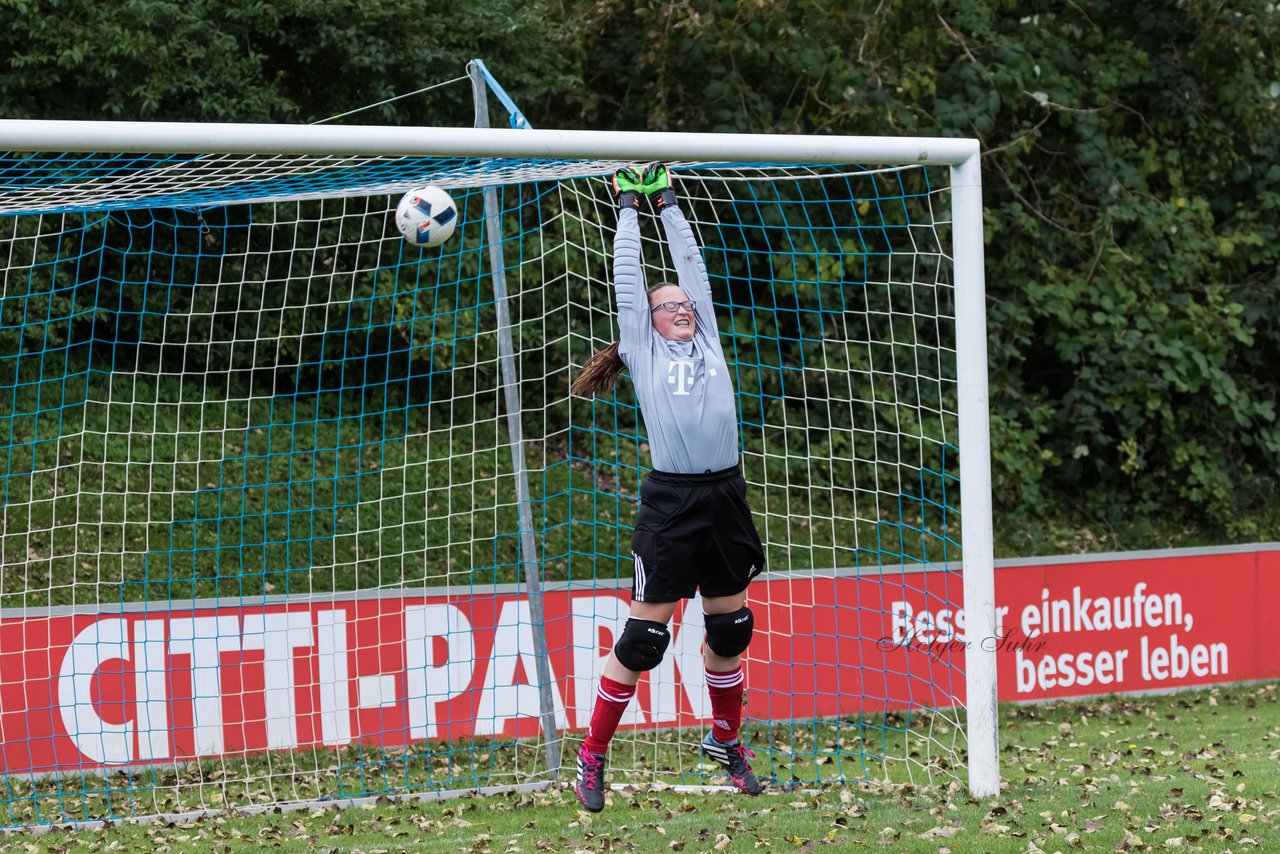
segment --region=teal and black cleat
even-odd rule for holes
[[[590,812],[601,812],[605,806],[604,783],[604,774],[605,756],[589,753],[584,746],[578,752],[577,771],[574,790],[581,804]]]

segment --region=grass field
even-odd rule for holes
[[[10,412],[0,412],[0,603],[15,608],[363,590],[416,585],[461,586],[516,582],[523,577],[517,495],[505,418],[498,417],[497,386],[468,399],[405,403],[412,393],[398,387],[362,395],[236,395],[206,388],[210,380],[107,372],[66,356],[69,369],[12,386]],[[882,462],[855,470],[851,449],[841,459],[808,461],[808,430],[770,428],[767,446],[761,429],[749,435],[742,462],[770,566],[799,569],[957,560],[958,516],[943,500],[954,479]],[[544,581],[630,578],[629,541],[648,451],[634,431],[635,411],[608,403],[582,404],[571,422],[563,398],[544,412],[527,412],[525,450],[532,517]],[[842,482],[876,485],[845,489]]]
[[[68,369],[57,379],[34,378],[11,386],[9,408],[0,419],[0,607],[36,607],[359,590],[419,584],[459,586],[514,582],[522,576],[515,490],[505,424],[496,416],[496,389],[466,413],[455,400],[409,406],[389,390],[385,400],[258,395],[221,400],[199,380],[165,376],[145,383],[138,376],[90,369],[68,357]],[[883,465],[866,471],[807,463],[811,430],[790,430],[765,434],[745,433],[743,465],[770,567],[810,568],[957,561],[958,514],[941,510],[948,479]],[[535,423],[569,423],[566,414],[526,413],[531,502],[545,581],[629,578],[628,541],[647,452],[625,420],[636,416],[624,407],[582,404],[568,428],[538,437]],[[1115,528],[1121,522],[1083,517],[1042,519],[1026,508],[998,508],[997,557],[1216,544],[1222,541],[1169,520],[1160,528]],[[1260,506],[1253,521],[1258,530],[1277,530],[1280,510]],[[886,490],[834,488],[837,483],[887,484]],[[832,452],[851,465],[849,448]]]
[[[1058,851],[1280,851],[1280,684],[1268,683],[1141,698],[1107,697],[1087,701],[1001,707],[1003,789],[998,797],[974,801],[959,782],[937,787],[868,783],[811,790],[773,787],[758,799],[726,794],[646,788],[614,791],[604,814],[585,814],[568,788],[425,802],[386,803],[365,808],[241,816],[212,816],[190,821],[0,837],[0,852],[217,851],[438,852],[634,852],[859,851],[1049,852]]]

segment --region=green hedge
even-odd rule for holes
[[[17,2],[1,35],[0,111],[11,117],[307,122],[459,75],[466,60],[481,55],[538,127],[976,136],[984,145],[994,477],[1003,552],[1280,537],[1276,485],[1280,462],[1276,364],[1280,364],[1280,111],[1280,18],[1264,0],[1220,4],[964,2],[843,3],[628,0],[415,5],[407,2],[133,2],[109,7],[82,0]],[[357,122],[462,125],[470,121],[469,89],[459,84],[362,113]],[[79,323],[91,323],[100,305],[80,304]]]

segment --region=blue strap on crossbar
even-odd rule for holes
[[[532,126],[507,93],[491,74],[483,62],[479,58],[471,60],[478,69],[490,89],[509,113],[509,126],[514,129],[532,129]]]

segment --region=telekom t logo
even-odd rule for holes
[[[672,394],[677,395],[688,396],[694,382],[694,362],[686,360],[674,360],[669,365],[667,383],[676,386]]]

